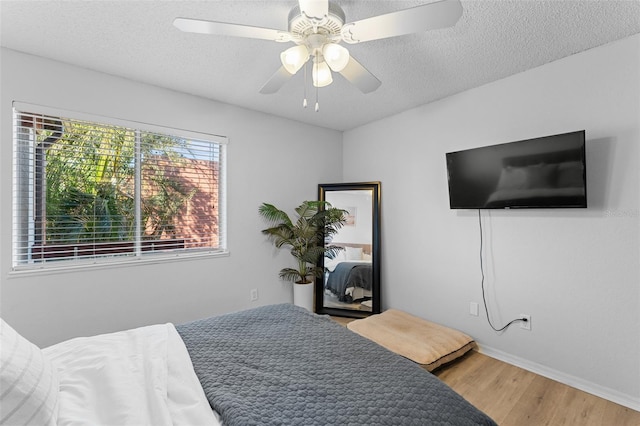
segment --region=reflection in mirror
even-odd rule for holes
[[[321,313],[357,317],[361,317],[380,312],[379,277],[379,218],[380,186],[379,182],[370,183],[336,184],[319,184],[319,200],[328,202],[334,207],[348,211],[346,223],[330,241],[326,239],[324,244],[343,248],[333,257],[325,257],[323,261],[325,272],[322,278],[316,281],[316,312]]]

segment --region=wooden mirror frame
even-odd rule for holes
[[[319,314],[326,314],[338,316],[357,318],[363,318],[373,314],[377,314],[381,312],[380,294],[380,198],[381,186],[380,182],[363,182],[359,183],[342,183],[318,184],[318,199],[321,201],[326,201],[327,192],[338,191],[346,191],[371,190],[371,204],[372,226],[371,233],[372,281],[371,285],[372,297],[372,306],[371,311],[359,310],[344,308],[328,307],[324,306],[325,301],[324,296],[324,276],[316,279],[315,286],[315,312]],[[322,267],[324,268],[324,256],[320,261]]]

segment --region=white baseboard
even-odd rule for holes
[[[581,379],[536,363],[483,345],[478,347],[478,352],[488,356],[556,381],[610,401],[640,412],[640,399],[636,399],[628,395],[612,389],[592,383],[588,381]]]

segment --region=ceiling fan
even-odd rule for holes
[[[312,80],[315,87],[323,87],[333,83],[332,72],[339,73],[364,93],[375,91],[381,85],[381,81],[350,55],[348,50],[339,43],[343,41],[349,44],[364,42],[452,26],[458,21],[462,14],[461,0],[442,0],[403,10],[346,23],[343,10],[336,4],[327,0],[299,0],[298,4],[291,9],[288,16],[288,31],[229,23],[178,17],[172,24],[179,29],[186,32],[261,39],[279,42],[292,42],[296,45],[283,51],[280,58],[282,65],[259,91],[264,94],[275,93],[296,73],[308,62],[312,63]],[[306,96],[303,104],[306,108]],[[316,101],[316,112],[319,107]]]

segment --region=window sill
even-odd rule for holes
[[[68,264],[64,265],[53,265],[54,262],[42,264],[27,265],[15,267],[12,271],[8,273],[8,278],[14,278],[39,275],[47,275],[60,273],[79,272],[86,272],[94,270],[116,268],[129,267],[143,265],[164,264],[168,262],[185,261],[223,257],[227,257],[231,254],[226,251],[206,251],[195,253],[181,253],[149,255],[141,257],[126,259],[95,259],[73,262],[73,265]]]

